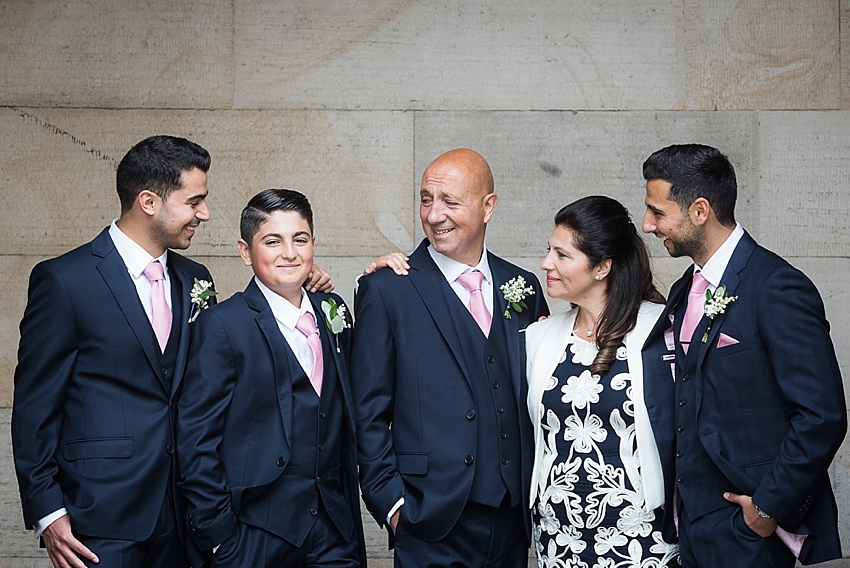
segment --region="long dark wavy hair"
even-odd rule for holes
[[[591,373],[601,375],[608,371],[626,334],[634,328],[641,302],[665,303],[665,298],[654,286],[649,257],[645,244],[632,221],[626,208],[616,200],[605,196],[588,196],[573,202],[561,209],[555,216],[555,225],[567,228],[571,231],[574,246],[588,258],[589,268],[593,268],[607,259],[611,259],[612,265],[606,279],[606,301],[596,333],[599,351],[591,366]]]

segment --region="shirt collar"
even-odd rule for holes
[[[167,259],[168,253],[167,249],[160,257],[155,258],[145,251],[142,247],[123,232],[117,225],[118,218],[112,221],[109,230],[109,234],[117,251],[123,260],[132,278],[137,279],[141,276],[147,266],[155,260],[159,260],[163,267],[164,273],[167,274]]]
[[[255,276],[254,280],[268,302],[274,316],[277,321],[291,330],[296,329],[297,322],[303,313],[314,313],[308,296],[305,290],[301,288],[301,304],[300,308],[295,306],[286,299],[274,292],[265,285]],[[317,320],[317,330],[319,327]]]
[[[715,288],[721,284],[722,277],[738,243],[745,233],[740,223],[736,223],[736,227],[729,236],[713,255],[709,259],[701,270],[703,277]],[[701,268],[695,264],[696,268]]]
[[[492,284],[492,279],[490,267],[487,258],[486,242],[483,247],[483,251],[479,263],[472,267],[450,258],[436,251],[431,244],[428,247],[428,252],[435,263],[449,283],[452,283],[462,274],[469,271],[479,270],[483,274],[486,281]]]

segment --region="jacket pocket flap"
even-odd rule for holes
[[[101,439],[95,439],[79,440],[66,442],[64,449],[64,456],[67,461],[73,461],[82,459],[101,458],[128,458],[133,455],[134,443],[132,438],[105,438]]]
[[[425,475],[428,471],[428,466],[429,454],[396,454],[398,470],[400,474],[417,475]]]

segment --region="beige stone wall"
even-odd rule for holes
[[[113,169],[132,144],[153,133],[185,136],[208,147],[213,157],[210,179],[212,219],[195,238],[190,254],[210,266],[224,297],[243,287],[250,274],[236,257],[238,213],[251,194],[268,187],[292,187],[306,192],[315,204],[319,261],[332,273],[343,296],[350,300],[353,278],[371,258],[392,250],[410,251],[423,235],[417,217],[417,184],[425,165],[447,148],[466,145],[481,151],[493,166],[500,202],[487,238],[490,249],[534,270],[545,248],[555,210],[577,197],[598,192],[621,199],[638,219],[642,214],[643,184],[639,166],[651,152],[670,143],[703,142],[722,148],[737,168],[740,188],[738,217],[755,238],[810,274],[824,297],[843,374],[850,378],[850,232],[850,0],[574,0],[461,2],[398,0],[319,2],[312,0],[149,0],[142,2],[103,0],[0,0],[0,433],[0,566],[32,567],[50,564],[22,527],[8,438],[19,321],[25,305],[28,272],[35,263],[89,240],[118,213]],[[834,475],[845,541],[850,541],[850,447],[835,460]],[[669,258],[655,240],[648,240],[660,285],[667,287],[688,264]],[[367,518],[375,567],[388,562],[382,535]]]

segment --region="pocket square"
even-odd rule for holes
[[[739,343],[739,341],[732,337],[721,332],[717,343],[717,347],[718,349]]]

